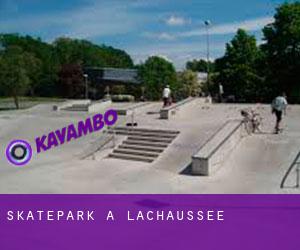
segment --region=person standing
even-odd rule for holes
[[[223,97],[224,91],[223,86],[220,82],[219,84],[219,102],[222,103],[223,101]]]
[[[276,118],[275,131],[276,134],[283,130],[280,128],[280,122],[281,124],[283,114],[286,115],[286,109],[288,104],[285,93],[282,93],[282,94],[276,97],[273,101],[271,107],[272,105],[272,113],[275,114]]]
[[[163,106],[166,107],[170,105],[171,90],[170,89],[169,85],[166,85],[166,86],[163,91]]]

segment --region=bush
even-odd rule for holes
[[[112,95],[111,97],[112,101],[117,102],[133,102],[135,100],[134,96],[130,95]]]

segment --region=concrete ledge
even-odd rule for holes
[[[83,99],[85,100],[70,100],[66,101],[59,105],[54,105],[53,108],[54,111],[59,111],[73,106],[74,105],[89,105],[91,104],[91,100],[87,100]]]
[[[90,113],[96,113],[104,109],[105,109],[109,108],[112,104],[112,101],[109,99],[105,99],[103,100],[99,100],[101,101],[93,102],[90,106],[89,104],[88,111]]]
[[[168,119],[173,115],[175,115],[178,108],[195,100],[197,98],[195,98],[190,97],[183,100],[168,107],[164,108],[163,107],[160,111],[160,119]]]
[[[227,122],[200,150],[199,152],[192,156],[192,174],[197,175],[202,175],[207,176],[216,171],[221,164],[223,163],[226,158],[239,142],[241,140],[243,133],[243,129],[242,122],[238,120],[234,120]]]
[[[147,105],[149,105],[149,103],[147,102],[140,102],[142,103],[137,103],[132,105],[127,108],[121,109],[123,108],[114,109],[117,111],[118,115],[127,116],[127,115],[131,115],[134,110],[138,108],[141,108]]]

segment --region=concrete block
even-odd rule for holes
[[[163,107],[160,111],[160,119],[169,119],[173,116],[180,110],[187,107],[194,101],[198,99],[199,98],[197,98],[190,97],[183,100],[168,107],[164,108]]]
[[[54,111],[58,111],[68,108],[72,107],[74,105],[89,105],[91,104],[91,100],[87,99],[88,100],[85,99],[81,100],[70,100],[66,101],[59,105],[54,105],[53,108]]]
[[[112,105],[112,101],[109,99],[105,99],[107,100],[101,100],[97,102],[95,102],[90,105],[89,104],[88,111],[90,113],[99,113],[97,112],[102,111],[107,109]]]
[[[124,103],[124,107],[120,108],[115,108],[116,112],[117,110],[118,115],[123,116],[128,116],[133,114],[137,109],[140,110],[151,103],[148,102],[141,102],[137,103],[133,103],[127,107],[126,107]]]
[[[211,174],[217,170],[225,160],[233,149],[234,149],[241,139],[243,134],[243,129],[242,122],[237,120],[227,122],[200,150],[199,152],[192,156],[192,173],[196,175],[203,175],[207,176]]]

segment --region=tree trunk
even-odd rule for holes
[[[14,95],[13,97],[15,105],[16,105],[16,109],[19,109],[19,101],[18,96]]]

